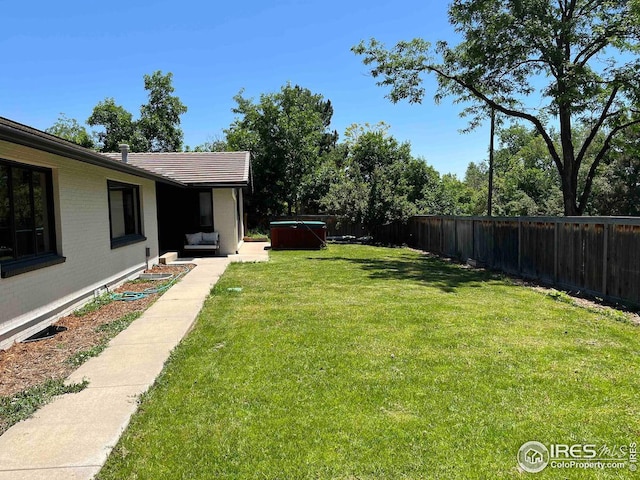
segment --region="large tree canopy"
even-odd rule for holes
[[[78,123],[76,119],[70,118],[63,113],[61,113],[57,121],[50,127],[45,130],[46,132],[73,142],[86,148],[95,148],[95,143],[91,135],[87,132],[86,128]]]
[[[121,106],[116,104],[114,98],[107,98],[95,106],[87,122],[90,126],[103,126],[104,130],[97,133],[98,140],[100,144],[100,152],[118,152],[120,143],[127,143],[133,152],[165,152],[178,151],[182,150],[183,132],[179,127],[180,123],[180,116],[187,111],[187,107],[183,105],[178,97],[172,94],[174,90],[172,83],[172,72],[163,75],[161,71],[157,71],[150,75],[144,75],[144,86],[148,93],[148,102],[140,107],[140,119],[136,121],[131,113]]]
[[[140,107],[141,116],[138,123],[140,131],[147,144],[146,150],[150,152],[166,152],[181,151],[183,138],[183,132],[180,127],[180,116],[187,112],[187,108],[177,96],[173,95],[174,89],[172,82],[173,74],[170,72],[164,75],[159,70],[150,75],[144,75],[144,86],[148,93],[148,102]]]
[[[232,149],[251,151],[253,156],[252,168],[255,188],[253,207],[263,215],[280,214],[286,211],[290,214],[303,212],[305,208],[301,201],[304,197],[304,185],[308,184],[307,178],[314,173],[319,162],[320,154],[334,144],[336,135],[329,132],[328,128],[333,112],[331,102],[303,87],[286,84],[279,92],[261,95],[257,103],[243,97],[241,93],[235,97],[237,104],[233,111],[238,116],[229,129],[225,130],[228,144]]]
[[[432,214],[436,213],[445,214],[460,213],[456,210],[455,185],[451,182],[442,180],[438,172],[421,159],[412,157],[409,143],[400,143],[387,132],[388,128],[384,123],[372,127],[368,125],[353,125],[347,128],[345,135],[346,140],[341,149],[343,156],[334,166],[335,174],[329,185],[326,193],[320,202],[326,212],[337,215],[342,219],[363,224],[371,233],[375,226],[394,221],[405,221],[415,213]]]
[[[454,0],[449,9],[450,21],[463,40],[455,47],[439,41],[434,49],[423,39],[399,42],[392,50],[375,40],[352,47],[354,52],[364,56],[364,63],[372,66],[371,75],[382,78],[377,84],[392,87],[388,97],[395,102],[403,99],[420,103],[426,93],[421,80],[423,72],[437,75],[439,87],[435,95],[436,102],[448,94],[469,105],[464,113],[471,116],[471,127],[477,125],[493,109],[508,117],[530,122],[542,138],[559,174],[565,215],[581,215],[585,210],[598,168],[611,149],[618,135],[631,126],[640,123],[640,113],[636,107],[640,99],[640,81],[637,74],[640,64],[636,56],[640,46],[639,1],[621,0]],[[588,133],[577,138],[573,130],[587,125]],[[558,130],[559,142],[554,142],[553,130]]]
[[[138,133],[132,114],[123,107],[116,104],[114,98],[106,98],[95,106],[87,122],[89,126],[101,126],[105,129],[98,132],[97,136],[101,152],[119,152],[118,144],[125,143],[130,145],[132,152],[145,151],[146,142]]]

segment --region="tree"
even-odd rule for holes
[[[229,151],[229,147],[227,142],[225,139],[217,138],[213,138],[201,144],[196,146],[192,148],[190,146],[186,146],[184,150],[187,152],[191,151],[196,152],[225,152]]]
[[[306,214],[320,214],[324,212],[322,204],[322,200],[329,192],[331,185],[339,181],[341,169],[344,165],[347,158],[348,149],[346,144],[342,143],[321,154],[318,164],[314,170],[303,179],[301,198],[301,204],[304,206]]]
[[[184,132],[179,128],[181,115],[187,112],[187,108],[178,97],[172,94],[175,90],[172,84],[173,73],[169,72],[164,76],[161,71],[157,71],[150,75],[144,75],[144,86],[148,93],[148,102],[140,107],[141,114],[138,126],[140,132],[147,142],[146,152],[168,152],[181,151]]]
[[[45,130],[46,132],[75,143],[86,148],[94,149],[96,145],[93,139],[84,126],[79,124],[76,119],[68,118],[64,113],[60,113],[60,115],[55,123],[50,127]]]
[[[425,188],[432,179],[433,173],[439,178],[437,172],[420,160],[412,158],[409,144],[399,142],[387,133],[387,127],[378,125],[372,129],[369,125],[362,126],[353,125],[348,127],[345,136],[346,140],[342,147],[345,153],[344,159],[336,167],[337,173],[320,203],[328,213],[336,215],[346,220],[364,224],[370,234],[375,226],[394,221],[404,221],[418,212],[416,203],[423,199]]]
[[[91,126],[103,126],[104,130],[97,133],[99,143],[101,152],[119,152],[119,144],[123,143],[127,143],[133,152],[146,151],[146,141],[142,137],[137,130],[132,114],[121,106],[116,104],[114,98],[106,98],[95,106],[87,122]]]
[[[340,221],[346,221],[352,223],[364,223],[367,216],[367,212],[369,192],[369,185],[360,177],[358,169],[345,168],[337,173],[337,175],[333,182],[329,185],[329,189],[321,200],[321,205],[326,212],[332,215],[336,215]]]
[[[255,191],[252,197],[253,207],[260,215],[279,215],[286,211],[291,215],[293,212],[302,213],[306,208],[302,202],[307,177],[313,173],[318,165],[321,152],[326,151],[335,142],[333,133],[328,131],[333,109],[329,101],[305,88],[286,84],[279,92],[261,95],[257,103],[243,97],[241,92],[234,98],[237,104],[233,111],[238,116],[225,132],[228,144],[232,149],[252,151],[253,160],[252,165]]]
[[[488,164],[485,162],[476,163],[472,162],[467,166],[463,182],[465,186],[464,194],[460,195],[460,207],[465,215],[486,215],[487,211],[488,177]]]
[[[470,201],[471,197],[470,192],[465,183],[458,179],[456,175],[452,174],[445,174],[441,176],[442,194],[442,210],[443,214],[456,215],[467,215],[474,214],[470,208]]]
[[[617,139],[613,148],[608,162],[601,167],[602,173],[594,184],[594,194],[588,207],[589,214],[608,215],[640,216],[640,127],[634,126],[628,131],[624,137]]]
[[[495,187],[496,207],[495,211],[497,215],[508,216],[556,215],[562,213],[562,205],[560,183],[551,158],[542,138],[535,129],[529,129],[519,124],[515,124],[501,130],[498,135],[500,146],[495,155],[496,180]],[[552,131],[552,137],[557,144],[557,135]]]
[[[565,215],[581,215],[585,210],[599,166],[620,134],[640,121],[640,114],[634,107],[640,99],[640,82],[637,73],[640,63],[634,55],[639,47],[640,26],[638,21],[639,5],[638,1],[618,0],[454,0],[449,9],[450,21],[464,39],[453,48],[445,42],[438,42],[434,52],[424,39],[400,42],[389,51],[375,39],[352,48],[354,52],[364,56],[364,64],[373,66],[371,72],[374,77],[382,77],[378,84],[392,87],[388,98],[395,102],[404,99],[420,103],[425,93],[422,81],[422,73],[436,74],[439,85],[435,98],[437,102],[446,95],[454,95],[459,102],[470,103],[463,113],[471,116],[471,127],[477,126],[492,108],[505,116],[530,122],[542,138],[559,174]],[[574,135],[575,125],[589,125],[588,133],[579,142]],[[600,133],[605,138],[592,155],[588,155]],[[559,127],[559,145],[554,142],[551,133],[552,126]],[[586,172],[583,179],[579,179],[581,170]]]
[[[187,111],[187,107],[182,104],[177,96],[171,95],[174,90],[172,83],[172,73],[163,75],[161,71],[157,71],[150,75],[144,75],[144,82],[145,88],[148,92],[148,102],[140,107],[140,119],[135,121],[132,114],[123,107],[116,104],[114,98],[107,98],[95,106],[87,122],[90,126],[103,126],[105,130],[97,133],[101,152],[118,152],[120,143],[128,143],[132,152],[155,152],[180,151],[182,147],[183,132],[179,127],[181,115]]]

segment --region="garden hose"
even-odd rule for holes
[[[153,294],[162,293],[168,289],[180,278],[190,271],[190,269],[186,267],[184,271],[176,275],[172,275],[169,281],[158,287],[148,288],[140,292],[127,291],[119,293],[111,293],[111,299],[115,301],[132,301],[139,300]]]

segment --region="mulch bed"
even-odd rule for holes
[[[146,310],[160,295],[156,293],[134,301],[113,301],[92,312],[79,316],[72,314],[58,320],[54,325],[67,327],[66,331],[61,332],[49,339],[26,343],[16,343],[8,349],[0,351],[0,396],[11,396],[28,388],[42,383],[49,379],[58,379],[65,378],[76,368],[65,361],[76,353],[87,350],[101,343],[107,334],[96,330],[99,326],[119,319],[127,314]],[[130,292],[139,292],[162,285],[166,281],[134,281],[125,283],[114,291],[115,293]],[[190,270],[194,265],[156,265],[151,269],[144,271],[150,273],[167,273],[177,275],[184,272],[187,266]]]

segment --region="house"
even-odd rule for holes
[[[121,145],[121,154],[105,154],[114,159],[121,158],[123,163],[138,167],[172,180],[180,182],[180,186],[159,182],[157,186],[159,242],[160,251],[180,251],[184,244],[186,233],[205,232],[216,231],[220,233],[220,254],[235,254],[242,243],[244,234],[243,191],[250,183],[250,152],[185,152],[163,153],[129,153],[127,145]]]
[[[241,189],[249,184],[249,153],[213,156],[208,160],[198,154],[204,165],[201,169],[191,154],[159,154],[163,168],[153,168],[147,164],[155,157],[145,154],[132,154],[124,160],[95,152],[41,131],[0,117],[0,350],[32,335],[93,296],[95,292],[122,282],[159,260],[162,250],[177,249],[182,245],[185,232],[203,229],[220,231],[221,253],[234,253],[242,241],[243,217]]]

